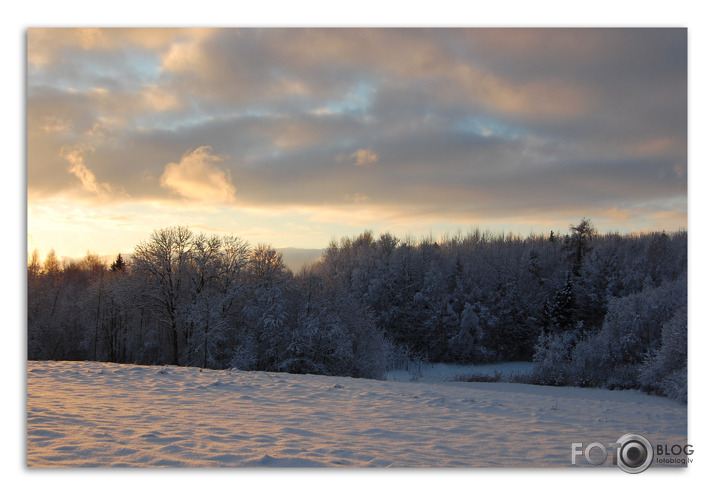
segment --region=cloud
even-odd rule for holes
[[[362,203],[366,202],[370,200],[370,196],[360,193],[355,193],[351,195],[346,195],[345,198],[347,200],[356,203]]]
[[[468,224],[499,218],[555,218],[558,211],[569,223],[602,210],[604,219],[632,224],[640,217],[631,205],[651,200],[650,205],[687,197],[687,30],[680,29],[309,29],[186,30],[178,29],[30,29],[28,33],[28,198],[73,197],[80,189],[86,198],[122,199],[107,193],[111,187],[131,193],[132,200],[164,204],[169,208],[216,210],[216,204],[267,211],[332,211],[335,224],[389,219],[458,221]],[[240,202],[232,178],[240,181]]]
[[[61,151],[61,156],[70,163],[67,171],[79,179],[83,190],[96,195],[102,195],[112,192],[112,188],[107,182],[99,183],[95,175],[85,164],[84,155],[87,152],[94,152],[93,148],[86,146],[84,147],[64,147]]]
[[[200,46],[195,42],[180,42],[172,44],[169,50],[164,57],[162,63],[162,69],[171,72],[183,72],[194,71],[198,72],[207,67],[201,62],[206,60]]]
[[[92,28],[29,28],[28,33],[28,60],[32,66],[43,67],[62,64],[68,60],[62,56],[80,50],[80,52],[98,51],[105,53],[130,49],[150,50],[159,53],[169,49],[177,39],[188,40],[198,40],[210,35],[216,30],[205,28],[113,28],[108,29]]]
[[[36,127],[45,132],[50,133],[54,133],[66,131],[71,130],[72,126],[72,122],[60,118],[56,116],[44,116],[40,121],[36,123]]]
[[[335,162],[337,163],[352,162],[354,166],[361,167],[379,162],[379,154],[368,148],[361,148],[349,154],[345,153],[340,153],[335,156]]]
[[[165,112],[183,107],[183,103],[180,98],[155,84],[146,85],[142,93],[143,101],[145,108],[158,112]]]
[[[178,163],[171,163],[167,164],[160,178],[161,186],[174,192],[187,199],[194,200],[205,203],[230,203],[234,201],[236,189],[231,182],[230,174],[227,170],[219,168],[215,163],[223,161],[222,157],[212,154],[211,146],[201,146],[183,155]]]
[[[362,166],[376,163],[379,159],[379,155],[371,150],[369,149],[359,149],[349,156],[354,162],[355,166]]]

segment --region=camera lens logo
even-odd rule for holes
[[[618,445],[616,457],[616,461],[619,467],[624,471],[628,473],[635,474],[642,472],[649,468],[653,461],[654,455],[653,447],[645,437],[637,434],[626,434],[617,441],[616,445]]]

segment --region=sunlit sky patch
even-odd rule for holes
[[[181,223],[197,230],[233,233],[253,243],[268,243],[278,247],[323,248],[333,238],[356,235],[364,230],[433,238],[477,228],[524,234],[562,232],[585,216],[601,231],[675,230],[687,228],[687,31],[683,29],[186,29],[30,29],[28,33],[27,82],[28,248],[76,258],[90,251],[105,255],[129,251],[155,229]]]

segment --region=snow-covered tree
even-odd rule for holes
[[[174,364],[379,377],[397,355],[440,361],[477,362],[494,359],[534,359],[540,383],[619,388],[638,388],[684,400],[687,371],[685,360],[687,289],[687,233],[599,234],[585,218],[566,235],[528,236],[472,231],[439,240],[404,238],[369,232],[329,243],[318,262],[295,275],[286,268],[278,251],[264,244],[252,249],[237,237],[194,234],[185,226],[157,230],[124,261],[120,254],[108,268],[95,254],[63,265],[53,250],[42,263],[36,252],[28,260],[28,358],[33,359],[93,359],[150,364]]]
[[[640,377],[641,387],[646,391],[658,393],[682,402],[687,402],[687,317],[687,306],[682,306],[675,313],[662,327],[661,340],[660,346],[647,355],[640,370]]]
[[[180,339],[184,330],[181,311],[186,307],[189,271],[191,256],[193,234],[187,227],[177,226],[154,231],[148,242],[142,242],[136,246],[132,258],[132,268],[145,279],[145,306],[158,321],[162,322],[168,331],[168,336],[171,347],[169,362],[173,364],[180,364]]]

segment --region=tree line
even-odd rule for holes
[[[292,274],[276,250],[264,244],[253,247],[239,237],[198,234],[183,226],[156,230],[125,259],[120,254],[109,267],[96,254],[62,265],[52,250],[42,262],[35,251],[28,264],[28,359],[87,360],[294,372],[380,378],[386,370],[414,360],[461,363],[519,360],[535,361],[532,383],[641,389],[686,401],[687,384],[687,233],[599,234],[586,218],[564,235],[496,235],[478,230],[440,240],[404,238],[370,232],[330,242],[317,262]]]

